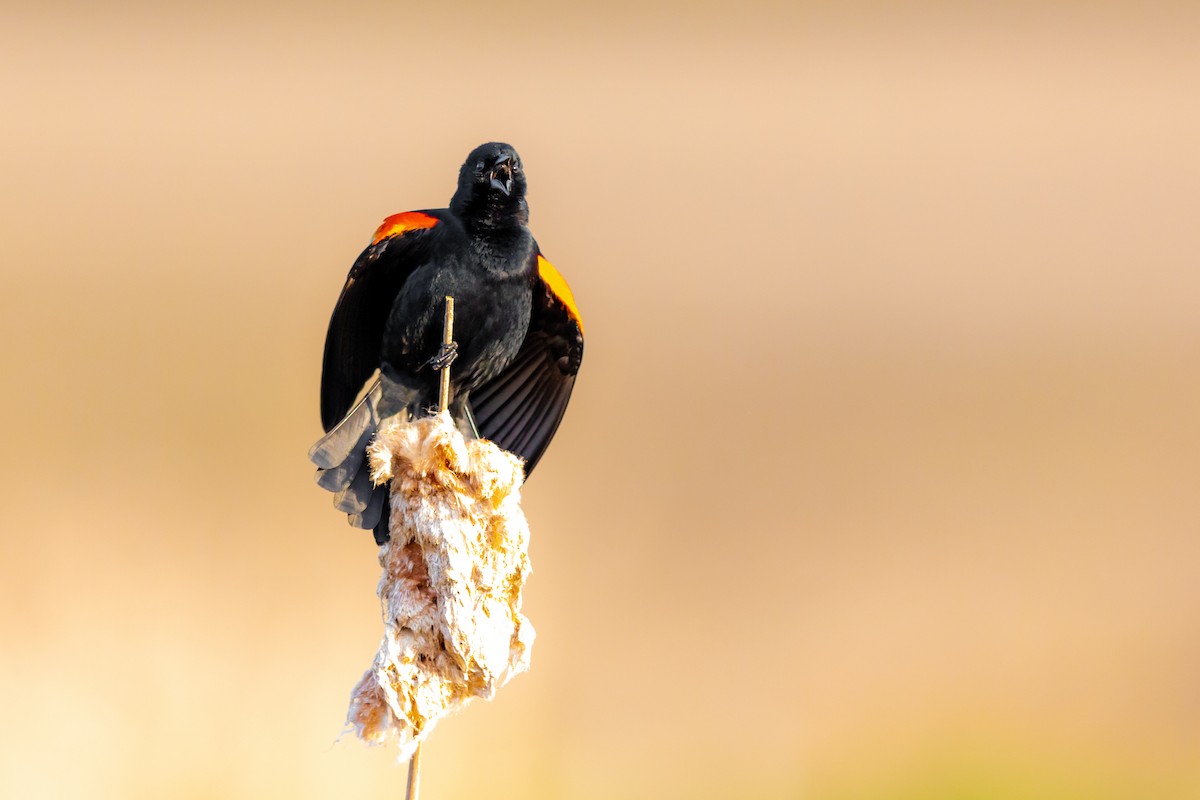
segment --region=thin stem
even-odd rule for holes
[[[453,343],[453,318],[454,300],[452,296],[445,296],[445,311],[443,335],[443,344],[447,347]],[[441,378],[439,398],[439,412],[446,412],[450,401],[450,368],[448,364],[441,371]]]
[[[421,742],[418,743],[409,764],[406,800],[418,800],[420,775]],[[453,328],[454,298],[450,296],[445,296],[445,312],[443,332],[443,344],[447,346],[453,344]],[[447,409],[450,401],[450,368],[448,364],[441,370],[439,400],[439,411],[444,413]]]
[[[420,771],[421,743],[418,742],[417,747],[410,760],[408,774],[408,780],[406,794],[406,800],[418,800]]]

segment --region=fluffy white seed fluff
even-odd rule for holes
[[[510,677],[528,669],[534,630],[521,611],[521,592],[531,570],[527,553],[529,530],[519,502],[523,472],[521,460],[485,440],[465,440],[446,413],[406,423],[390,422],[382,427],[368,450],[374,482],[391,481],[390,541],[380,548],[379,559],[383,572],[378,588],[386,630],[374,662],[353,691],[347,721],[361,739],[373,744],[396,743],[399,761],[408,759],[438,720],[476,698],[490,699]]]

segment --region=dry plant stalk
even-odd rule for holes
[[[410,757],[439,719],[476,698],[492,699],[498,687],[528,668],[534,630],[521,611],[521,592],[531,570],[527,553],[529,530],[519,503],[523,469],[520,459],[485,440],[466,440],[446,411],[410,422],[391,421],[382,427],[368,450],[374,482],[391,481],[390,541],[381,547],[379,557],[383,572],[378,588],[384,614],[385,634],[373,664],[353,691],[347,722],[363,740],[373,744],[396,743],[400,761]]]

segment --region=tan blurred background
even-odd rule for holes
[[[682,3],[648,9],[632,1],[571,10],[489,4],[52,4],[5,11],[0,44],[0,225],[4,448],[0,609],[0,796],[18,798],[399,798],[405,770],[339,732],[349,693],[380,640],[375,549],[315,485],[304,453],[318,435],[319,359],[328,315],[350,264],[385,214],[446,204],[464,154],[489,138],[515,143],[528,166],[533,227],[544,250],[569,278],[587,319],[588,353],[567,420],[525,495],[535,569],[525,606],[539,633],[531,673],[437,729],[425,754],[424,797],[447,798],[1200,798],[1200,46],[1197,6],[1035,4],[966,12],[949,5]]]

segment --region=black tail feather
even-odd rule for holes
[[[366,451],[382,420],[402,412],[410,417],[421,412],[426,392],[424,386],[407,386],[381,375],[371,385],[361,400],[309,450],[309,458],[317,467],[317,484],[335,494],[334,503],[336,508],[346,514],[352,526],[373,531],[376,542],[381,545],[389,539],[388,527],[389,489],[386,484],[374,486],[370,478],[370,467]]]
[[[378,428],[383,397],[381,382],[376,379],[360,402],[309,451],[309,459],[318,466],[317,482],[322,488],[335,493],[335,507],[347,514],[351,524],[358,528],[377,529],[382,521],[384,542],[387,536],[385,510],[388,491],[386,486],[374,487],[371,481],[369,465],[366,455],[366,448]]]

